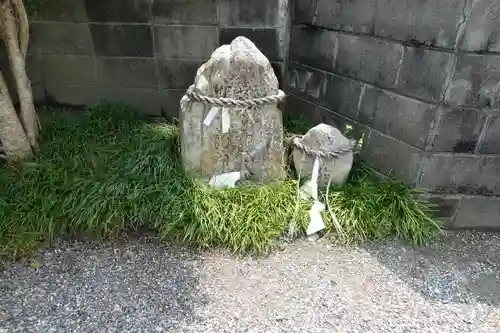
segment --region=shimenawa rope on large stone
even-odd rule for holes
[[[197,91],[194,87],[191,87],[186,91],[185,96],[187,97],[192,101],[202,102],[202,103],[220,106],[221,107],[251,107],[260,106],[277,103],[281,101],[286,97],[285,93],[281,90],[278,91],[278,94],[264,97],[260,98],[243,100],[236,100],[231,98],[217,97],[212,97],[206,96]]]
[[[300,142],[301,136],[292,136],[289,141],[291,145],[301,150],[308,155],[318,157],[331,159],[332,158],[337,158],[342,155],[346,154],[350,152],[355,152],[355,149],[358,143],[354,140],[350,140],[350,145],[347,147],[337,149],[333,151],[327,151],[314,149],[309,147],[305,145]]]

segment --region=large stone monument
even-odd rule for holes
[[[244,37],[236,37],[230,45],[224,45],[215,50],[208,61],[199,68],[194,83],[188,90],[181,101],[180,124],[180,135],[182,163],[186,171],[198,178],[213,183],[214,177],[224,177],[234,182],[238,178],[263,183],[279,180],[284,177],[283,135],[282,113],[277,106],[277,102],[285,97],[283,92],[278,89],[278,81],[269,61],[250,40]]]

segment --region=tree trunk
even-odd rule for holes
[[[14,5],[15,11],[17,15],[18,21],[19,37],[18,35],[21,53],[25,59],[28,49],[29,37],[29,26],[28,17],[22,0],[12,0]]]
[[[0,15],[3,31],[3,38],[6,45],[9,58],[10,67],[15,78],[21,109],[20,115],[23,126],[31,146],[35,151],[38,146],[37,140],[38,138],[38,123],[32,94],[31,85],[26,73],[25,62],[25,58],[21,51],[18,39],[18,31],[11,1],[4,1],[0,7]]]
[[[13,163],[27,159],[32,156],[32,150],[28,139],[20,122],[13,104],[5,81],[1,72],[0,73],[0,138],[8,163]]]

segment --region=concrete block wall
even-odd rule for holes
[[[295,0],[293,7],[290,47],[285,89],[289,95],[287,102],[287,117],[302,117],[314,123],[327,122],[342,128],[349,125],[354,127],[353,136],[365,135],[365,143],[361,156],[364,161],[383,174],[391,174],[414,186],[428,191],[426,198],[439,205],[438,215],[449,226],[457,228],[500,228],[500,1],[493,0]]]
[[[31,19],[31,35],[28,60],[28,74],[32,82],[37,102],[76,105],[86,105],[98,103],[102,100],[131,104],[149,115],[156,116],[177,117],[180,97],[192,82],[199,66],[208,59],[213,51],[222,44],[230,43],[233,38],[242,35],[250,38],[272,62],[281,83],[288,46],[289,18],[288,0],[45,0],[42,11]],[[7,68],[5,56],[0,62],[3,71]],[[13,82],[7,72],[7,81]]]

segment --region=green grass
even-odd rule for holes
[[[152,230],[163,239],[203,248],[222,247],[240,254],[264,254],[271,250],[280,236],[289,233],[290,222],[294,221],[297,232],[303,232],[307,226],[309,203],[297,201],[297,182],[292,180],[264,186],[247,185],[231,189],[215,190],[193,180],[185,174],[180,166],[178,152],[178,129],[174,125],[142,121],[134,112],[124,107],[104,104],[91,109],[77,117],[71,112],[44,109],[41,149],[36,158],[21,168],[6,167],[0,171],[0,259],[12,259],[29,253],[42,243],[51,241],[60,236],[86,235],[98,239],[112,237],[122,232],[143,229]],[[342,227],[342,239],[349,241],[381,238],[392,235],[419,245],[440,229],[429,216],[428,208],[412,199],[412,191],[395,181],[377,181],[366,169],[357,168],[348,183],[343,189],[331,189],[327,199]],[[329,228],[329,235],[339,237],[335,228]]]

